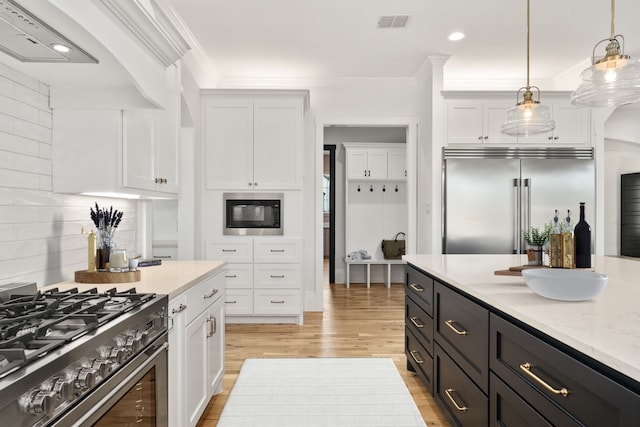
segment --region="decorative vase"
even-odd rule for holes
[[[543,265],[543,247],[541,246],[532,246],[534,247],[529,247],[527,250],[528,264],[531,265]]]
[[[109,263],[111,252],[116,247],[114,239],[115,230],[113,228],[110,232],[103,228],[102,227],[98,229],[98,238],[96,260],[96,266],[99,271],[109,271]]]

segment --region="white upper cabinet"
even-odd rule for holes
[[[516,105],[517,100],[513,97],[506,97],[504,93],[497,94],[459,93],[445,93],[446,103],[446,127],[448,144],[525,144],[548,145],[589,145],[590,137],[590,109],[576,107],[570,104],[569,95],[564,93],[543,93],[542,103],[550,108],[552,116],[556,123],[556,128],[553,132],[534,135],[527,137],[514,137],[501,134],[500,130],[507,117],[507,111]]]
[[[453,100],[446,103],[447,137],[449,144],[490,143],[506,144],[518,142],[515,137],[504,135],[499,130],[506,119],[507,111],[512,107],[507,100],[494,101],[480,100]]]
[[[552,116],[556,123],[556,127],[553,132],[527,137],[519,137],[519,143],[530,143],[562,145],[589,145],[590,137],[590,109],[573,106],[568,98],[562,99],[549,100],[550,104],[546,104],[552,109]]]
[[[175,197],[178,191],[178,174],[177,157],[178,147],[177,134],[172,138],[165,134],[166,139],[160,138],[159,123],[163,121],[163,111],[149,110],[128,110],[56,109],[53,114],[54,130],[52,154],[53,158],[53,191],[63,193],[111,193],[137,195],[144,197]],[[162,171],[160,167],[163,163],[158,158],[170,151],[174,161],[170,163],[171,168]]]
[[[205,183],[207,189],[228,190],[273,190],[300,189],[302,185],[302,162],[303,116],[306,93],[302,91],[252,92],[207,90],[203,92],[204,129],[205,151]]]
[[[167,74],[168,96],[165,109],[124,109],[59,108],[53,109],[53,142],[52,146],[53,168],[53,191],[63,193],[116,193],[124,195],[138,195],[142,197],[154,197],[175,198],[179,191],[179,155],[180,101],[179,74],[168,69]]]
[[[387,144],[343,143],[346,150],[346,174],[348,180],[406,180],[406,155],[405,144]]]
[[[388,151],[388,155],[387,159],[388,165],[388,178],[391,180],[405,180],[407,177],[407,172],[406,151],[403,146],[403,150],[392,150]]]

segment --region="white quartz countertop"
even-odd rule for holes
[[[494,271],[526,264],[525,257],[518,255],[408,255],[403,257],[407,262],[501,311],[519,320],[635,380],[640,382],[640,260],[598,256],[593,258],[592,267],[598,272],[606,274],[609,278],[605,290],[593,300],[577,302],[564,302],[541,297],[528,288],[520,276],[494,276]]]
[[[226,266],[227,261],[196,260],[198,261],[164,261],[159,266],[149,266],[140,268],[141,280],[137,282],[102,284],[94,284],[78,283],[72,280],[60,282],[43,288],[59,287],[62,291],[76,286],[80,291],[96,287],[100,289],[110,289],[116,287],[119,291],[128,290],[135,286],[136,292],[163,294],[167,295],[171,298],[176,296],[202,280],[219,272]]]

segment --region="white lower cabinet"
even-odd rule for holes
[[[302,324],[303,314],[301,251],[301,243],[299,238],[232,237],[206,241],[206,259],[221,259],[229,262],[225,271],[226,288],[225,307],[226,321],[230,323],[295,323]]]
[[[224,327],[225,275],[223,271],[200,282],[176,297],[171,298],[169,306],[169,314],[172,320],[172,325],[169,334],[169,426],[195,426],[205,409],[211,397],[221,391],[224,372]]]

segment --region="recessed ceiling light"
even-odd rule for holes
[[[465,34],[461,32],[452,32],[448,37],[449,40],[452,41],[458,41],[463,39],[464,37],[465,39]]]
[[[61,44],[54,44],[50,46],[55,50],[62,53],[67,53],[71,50],[68,46]]]

